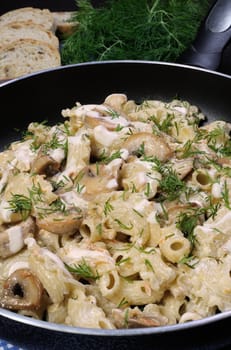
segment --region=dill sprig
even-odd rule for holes
[[[179,214],[176,226],[183,234],[189,241],[191,244],[191,248],[193,249],[195,244],[195,240],[196,238],[194,232],[195,227],[198,225],[199,221],[199,215],[200,217],[201,213],[196,213],[196,212],[192,214],[192,212],[187,212]]]
[[[86,262],[84,258],[83,258],[81,262],[72,266],[65,264],[66,267],[68,271],[74,274],[78,275],[78,277],[88,280],[88,279],[92,280],[96,280],[100,278],[100,277],[97,271],[96,274],[87,262]]]
[[[105,5],[94,8],[91,4],[90,0],[76,0],[77,8],[72,20],[78,23],[77,29],[69,38],[63,38],[61,54],[62,64],[68,64],[89,61],[96,61],[122,59],[138,59],[164,61],[175,61],[180,55],[190,44],[195,37],[200,24],[208,10],[211,3],[211,0],[166,0],[162,1],[158,0],[108,0],[103,3]]]
[[[21,194],[12,194],[12,199],[8,201],[9,205],[9,208],[6,208],[11,210],[15,213],[20,213],[22,217],[23,220],[26,220],[30,214],[30,213],[32,209],[32,202],[31,198]]]

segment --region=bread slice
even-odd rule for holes
[[[43,41],[57,48],[59,47],[59,42],[58,38],[52,31],[44,29],[44,27],[40,25],[29,22],[25,22],[19,21],[21,22],[12,22],[0,27],[0,47],[11,44],[14,41],[21,39],[32,39],[36,40]]]
[[[42,41],[30,39],[20,39],[0,48],[0,80],[11,79],[38,71],[54,67],[61,65],[60,53],[58,49]]]
[[[54,20],[51,11],[48,9],[42,9],[31,7],[22,7],[24,8],[20,8],[9,11],[0,16],[0,26],[2,26],[12,22],[21,22],[21,21],[25,22],[25,21],[41,25],[47,30],[54,30]]]

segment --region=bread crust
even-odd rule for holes
[[[54,31],[54,21],[53,16],[50,10],[48,9],[43,9],[31,7],[22,7],[24,8],[20,8],[13,10],[9,11],[0,16],[0,26],[2,26],[15,21],[20,22],[29,21],[29,22],[38,24],[42,25],[45,29]]]
[[[21,39],[31,39],[43,41],[57,48],[59,47],[59,39],[52,31],[45,29],[42,25],[34,23],[30,21],[22,21],[18,22],[16,21],[7,24],[3,26],[0,26],[0,48],[5,45],[9,45],[14,41]]]

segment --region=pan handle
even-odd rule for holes
[[[183,53],[178,61],[185,64],[191,65],[213,70],[217,70],[219,66],[221,59],[223,50],[231,38],[231,0],[216,0],[205,19],[201,24],[195,40],[191,46]]]

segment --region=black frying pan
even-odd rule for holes
[[[144,99],[159,99],[168,101],[176,97],[186,100],[198,106],[207,117],[209,121],[216,119],[231,121],[231,76],[214,72],[210,69],[217,69],[222,50],[230,40],[231,32],[231,0],[218,0],[203,24],[199,35],[193,46],[181,57],[181,64],[139,61],[125,61],[93,62],[62,67],[34,74],[5,83],[0,88],[0,107],[1,119],[0,136],[2,148],[10,142],[21,136],[17,129],[24,130],[31,121],[42,121],[47,119],[51,124],[62,121],[61,109],[71,107],[78,101],[82,103],[101,103],[108,94],[115,92],[125,93],[129,98],[140,102]],[[222,349],[226,346],[228,350],[231,345],[231,335],[230,331],[231,311],[201,320],[178,325],[157,328],[120,330],[101,330],[74,328],[30,319],[0,308],[0,336],[26,349],[81,349],[98,350],[130,349]],[[221,28],[217,24],[221,19],[226,18],[226,26]],[[209,70],[205,69],[207,60],[209,64]],[[224,17],[229,10],[229,17]]]

